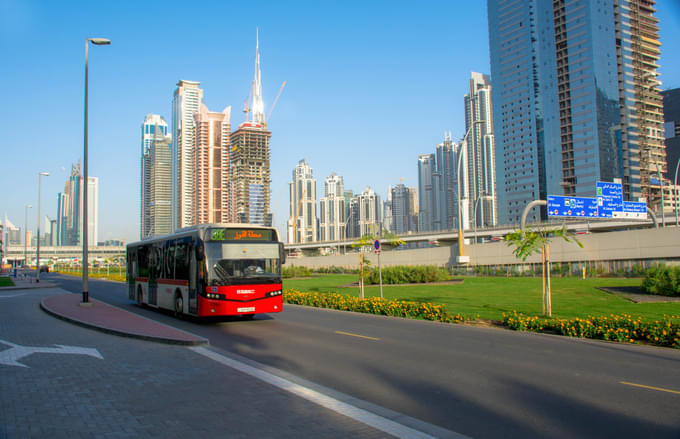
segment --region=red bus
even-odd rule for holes
[[[251,319],[257,313],[281,312],[282,308],[282,292],[281,267],[284,262],[285,254],[275,228],[243,224],[204,224],[181,229],[171,235],[154,237],[127,245],[127,261],[128,297],[139,304],[174,311],[175,315],[186,314],[199,317],[210,316],[240,316]]]

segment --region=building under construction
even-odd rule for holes
[[[634,141],[630,142],[639,152],[640,197],[646,198],[649,207],[654,209],[660,201],[662,176],[666,171],[666,154],[664,142],[664,124],[663,101],[659,87],[660,83],[657,79],[657,71],[660,54],[659,28],[658,20],[654,15],[655,11],[655,0],[633,0],[628,2],[620,1],[616,2],[617,48],[620,52],[619,63],[620,79],[628,64],[632,64],[632,72],[634,87],[634,106],[635,112],[628,120],[632,126],[637,125],[637,148]],[[621,95],[622,109],[626,103],[630,107],[629,97]],[[628,46],[631,51],[626,54]],[[628,28],[621,24],[629,24]]]
[[[233,208],[236,222],[255,224],[272,226],[272,216],[270,212],[270,189],[271,183],[270,160],[270,149],[269,145],[271,134],[263,124],[252,121],[242,123],[231,135],[231,181],[234,198]]]

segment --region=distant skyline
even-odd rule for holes
[[[486,2],[435,1],[417,4],[399,1],[323,3],[313,2],[259,2],[252,4],[204,1],[190,28],[181,29],[185,12],[182,3],[151,1],[100,5],[77,1],[63,3],[42,1],[0,0],[0,49],[3,54],[2,83],[4,87],[0,119],[2,164],[0,170],[0,216],[23,228],[25,205],[29,204],[28,228],[35,231],[38,172],[50,172],[41,182],[41,214],[57,218],[57,193],[63,190],[72,164],[82,159],[83,128],[84,46],[86,37],[111,38],[112,45],[89,48],[89,176],[99,177],[99,240],[139,238],[141,127],[146,114],[158,114],[170,121],[172,98],[178,80],[200,81],[206,106],[215,112],[231,105],[233,128],[246,119],[242,111],[253,78],[256,27],[259,33],[265,115],[284,80],[286,85],[267,126],[271,131],[272,210],[276,226],[284,237],[289,213],[288,182],[297,163],[305,158],[320,183],[333,172],[344,178],[345,188],[360,194],[368,185],[385,200],[389,185],[417,186],[417,155],[431,152],[449,130],[457,141],[464,135],[464,99],[471,71],[490,74]],[[657,4],[662,50],[659,72],[663,90],[680,87],[680,58],[676,56],[680,39],[680,4],[673,0],[660,0]]]

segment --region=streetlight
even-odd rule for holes
[[[477,243],[477,232],[476,234],[477,229],[476,227],[477,219],[476,214],[479,201],[483,199],[487,201],[492,201],[493,197],[489,195],[484,194],[479,196],[476,201],[475,204],[473,212],[474,212],[473,217],[473,233],[475,238],[475,243]],[[484,226],[483,211],[482,212],[482,227]]]
[[[680,195],[677,187],[678,181],[678,170],[680,166],[680,159],[679,157],[676,167],[674,181],[674,203],[676,222],[676,229],[679,225],[678,218],[678,207]]]
[[[49,172],[40,172],[38,176],[39,183],[38,186],[38,203],[37,216],[38,222],[37,220],[36,253],[36,267],[37,271],[36,278],[36,283],[39,283],[40,279],[40,218],[40,192],[41,194],[40,188],[41,176],[49,176]]]
[[[28,209],[33,207],[31,206],[33,205],[26,205],[25,208],[25,223],[24,250],[24,268],[26,267],[27,263],[27,223]]]
[[[347,226],[354,212],[350,207],[350,213],[348,216],[347,221],[345,221],[344,229],[344,233],[345,237],[343,245],[343,254],[346,254],[346,250],[347,230]]]
[[[95,45],[110,45],[111,40],[103,38],[86,38],[85,59],[85,75],[84,98],[84,143],[83,178],[84,182],[83,197],[83,215],[82,220],[83,224],[82,231],[83,252],[82,273],[82,282],[83,286],[82,299],[83,303],[89,303],[88,282],[88,191],[89,187],[88,174],[88,57],[89,43],[91,42]]]
[[[661,203],[662,223],[662,227],[665,227],[665,204],[663,184],[663,179],[662,181],[658,160],[655,160],[655,163],[657,171],[657,178],[659,181],[660,190],[661,194]],[[651,154],[651,150],[648,150],[648,153],[650,164],[652,159]]]

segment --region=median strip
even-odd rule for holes
[[[620,384],[636,387],[643,388],[645,389],[658,391],[680,395],[680,391],[668,389],[657,387],[640,384],[622,381],[621,380]]]
[[[336,334],[344,335],[349,336],[366,339],[377,341],[381,340],[378,338],[367,336],[356,334],[346,332],[342,331],[335,331]]]

